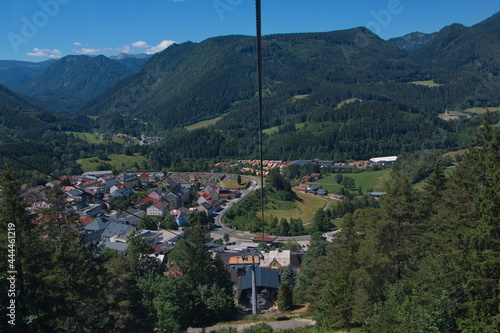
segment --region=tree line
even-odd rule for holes
[[[487,116],[476,142],[477,148],[471,148],[450,176],[446,177],[442,166],[436,165],[423,192],[416,191],[407,177],[396,171],[386,186],[387,194],[380,199],[380,206],[361,209],[345,215],[342,232],[328,245],[318,237],[314,238],[310,249],[305,255],[294,292],[298,301],[308,301],[320,328],[331,329],[362,327],[368,332],[496,332],[500,329],[498,301],[500,296],[499,280],[500,276],[500,230],[498,222],[500,210],[500,189],[499,185],[500,137],[498,131],[493,129]]]

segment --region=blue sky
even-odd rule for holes
[[[0,60],[13,60],[41,61],[50,58],[57,58],[70,54],[115,55],[121,52],[134,53],[155,53],[176,42],[194,41],[199,42],[210,37],[234,34],[255,35],[255,13],[253,0],[49,0],[1,0],[0,5]],[[414,31],[434,32],[449,24],[460,23],[469,26],[477,23],[500,11],[500,1],[494,0],[311,0],[307,1],[291,0],[262,0],[263,16],[263,33],[319,32],[346,29],[365,25],[384,39],[401,36]]]

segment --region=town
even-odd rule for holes
[[[220,253],[226,267],[231,274],[234,298],[243,309],[249,311],[251,307],[251,276],[247,274],[249,262],[248,253],[260,252],[254,262],[257,266],[259,281],[257,288],[258,306],[260,310],[277,309],[276,301],[280,278],[286,271],[297,274],[300,269],[301,260],[310,243],[310,236],[290,237],[279,237],[261,234],[255,235],[245,231],[234,230],[223,225],[222,216],[231,208],[260,187],[259,177],[250,176],[259,174],[255,160],[240,160],[241,172],[248,175],[213,172],[199,173],[163,172],[131,172],[114,174],[110,171],[92,171],[77,175],[66,176],[25,190],[23,196],[28,205],[27,211],[34,217],[35,223],[40,223],[47,219],[44,212],[54,208],[54,202],[48,199],[50,190],[59,192],[59,210],[63,207],[65,213],[75,218],[80,241],[99,247],[99,251],[114,251],[126,255],[130,237],[141,237],[152,249],[150,256],[169,266],[168,254],[185,235],[184,229],[189,226],[190,215],[200,215],[206,228],[207,247],[213,253]],[[394,162],[398,157],[387,157],[341,164],[321,160],[275,161],[265,161],[264,168],[266,176],[272,168],[281,169],[294,165],[303,166],[308,164],[342,169],[355,168],[363,169],[376,165]],[[321,178],[320,172],[301,177],[301,182],[294,190],[321,196],[327,195],[327,191],[309,183]],[[339,230],[335,230],[322,235],[330,241]],[[287,249],[286,243],[292,241],[297,246]]]

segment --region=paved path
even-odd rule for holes
[[[269,324],[275,331],[278,330],[290,329],[308,326],[315,325],[315,321],[311,319],[290,319],[290,320],[267,322],[265,323]],[[247,324],[243,324],[233,325],[227,324],[221,325],[217,325],[205,328],[206,333],[214,332],[218,330],[230,327],[236,328],[238,332],[242,331],[246,328],[257,324],[259,323],[251,323]],[[186,332],[193,333],[198,333],[202,332],[202,328],[190,328]]]

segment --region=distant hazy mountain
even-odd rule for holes
[[[71,112],[78,108],[83,102],[96,96],[104,92],[118,80],[132,73],[130,69],[116,61],[101,55],[95,57],[91,57],[83,55],[72,55],[61,58],[47,68],[37,76],[21,85],[16,90],[42,101],[40,103],[33,99],[30,101],[53,111],[64,112]]]
[[[137,54],[123,53],[123,52],[116,56],[111,56],[108,58],[115,60],[120,60],[133,58],[134,59],[147,59],[151,57],[151,55],[145,54],[143,53]]]
[[[40,74],[41,72],[57,60],[51,59],[46,61],[38,62],[17,61],[9,60],[0,60],[0,84],[4,85],[12,89],[26,82]]]
[[[402,37],[398,37],[389,39],[388,42],[397,47],[404,50],[411,51],[418,49],[422,47],[430,41],[437,33],[433,33],[429,34],[418,32],[413,32]]]
[[[132,72],[136,72],[143,64],[150,59],[152,55],[144,54],[145,53],[137,54],[132,54],[122,53],[117,56],[113,56],[109,57],[111,59],[116,61],[130,69]]]

